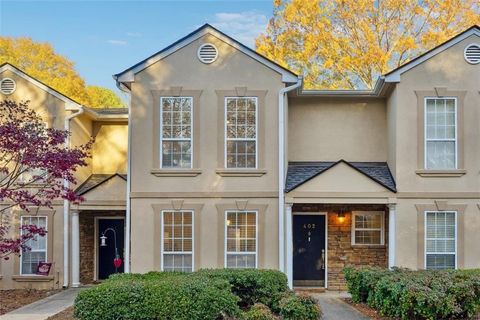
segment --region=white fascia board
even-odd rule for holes
[[[295,83],[299,80],[295,74],[291,73],[251,50],[245,48],[236,42],[213,29],[209,27],[207,27],[186,38],[174,46],[152,57],[131,69],[119,75],[116,79],[118,83],[127,82],[134,82],[134,75],[182,48],[186,46],[205,35],[210,34],[216,37],[222,41],[230,45],[243,53],[282,75],[282,82],[289,83]]]
[[[7,70],[12,72],[43,90],[61,100],[65,102],[65,110],[78,110],[82,108],[82,106],[76,102],[54,90],[45,85],[29,75],[14,67],[9,64],[6,64],[0,68],[0,74]]]
[[[385,82],[391,82],[395,83],[400,82],[402,74],[433,57],[442,52],[462,41],[467,38],[473,35],[480,37],[480,29],[472,29],[454,38],[424,55],[415,60],[410,63],[405,64],[405,65],[394,72],[385,76]]]

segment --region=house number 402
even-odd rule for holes
[[[304,229],[315,229],[315,224],[304,224]]]

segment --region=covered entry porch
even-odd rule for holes
[[[285,269],[291,286],[308,286],[323,287],[333,290],[345,290],[346,286],[342,269],[347,266],[367,266],[390,267],[395,266],[395,238],[396,186],[387,164],[383,162],[349,162],[342,160],[335,162],[289,162],[285,191]]]
[[[384,268],[389,267],[389,217],[394,211],[394,205],[376,204],[322,204],[296,203],[287,206],[287,240],[287,274],[293,287],[323,287],[332,290],[345,290],[346,286],[342,268],[349,266],[374,266]]]
[[[72,206],[70,210],[71,232],[71,286],[77,287],[106,279],[113,273],[124,273],[125,261],[128,257],[127,250],[128,239],[126,215],[126,176],[118,174],[93,174],[77,189],[77,193],[86,199],[77,206]]]

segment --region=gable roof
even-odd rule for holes
[[[12,72],[43,90],[54,96],[59,99],[65,102],[66,110],[72,109],[76,110],[81,108],[83,106],[74,100],[66,96],[35,78],[27,74],[15,66],[9,63],[3,63],[0,67],[0,74],[7,70]]]
[[[422,54],[413,59],[406,63],[394,69],[382,76],[386,82],[399,82],[401,74],[402,74],[447,49],[451,47],[472,35],[476,35],[480,37],[480,26],[474,25],[450,39]]]
[[[386,162],[349,162],[342,159],[336,162],[289,162],[285,188],[285,192],[287,193],[341,163],[345,164],[369,178],[392,192],[396,192],[396,184],[388,166]]]
[[[126,181],[127,181],[127,175],[125,174],[120,174],[117,173],[113,174],[91,174],[75,191],[75,193],[79,196],[83,195],[92,190],[96,188],[112,178],[117,176],[121,178]]]
[[[211,34],[247,55],[282,75],[282,82],[296,82],[298,79],[298,75],[283,67],[229,36],[208,24],[203,25],[189,34],[156,53],[125,70],[112,76],[118,83],[126,83],[134,81],[134,75],[171,54],[184,47],[201,37],[207,34]]]

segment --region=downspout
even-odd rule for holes
[[[69,286],[69,272],[70,274],[69,265],[69,214],[70,204],[68,200],[64,200],[64,208],[63,212],[64,224],[64,229],[63,231],[64,237],[63,246],[64,244],[63,278],[63,287],[65,288]],[[84,109],[80,106],[77,112],[71,114],[65,117],[64,128],[69,134],[67,135],[65,143],[67,148],[70,148],[70,120],[84,113]],[[64,179],[64,188],[69,188],[70,184],[68,180]]]
[[[290,86],[281,89],[278,94],[278,103],[279,107],[278,114],[278,162],[278,194],[279,192],[278,201],[278,229],[279,251],[279,267],[280,271],[285,272],[285,255],[284,222],[284,204],[285,165],[285,103],[286,93],[287,93],[300,87],[302,83],[302,78],[299,77],[296,83]]]
[[[131,240],[131,202],[130,198],[131,186],[131,93],[129,89],[123,84],[118,82],[117,78],[114,76],[118,88],[125,93],[129,94],[128,113],[127,154],[127,179],[126,202],[126,221],[125,230],[126,228],[125,236],[124,271],[126,273],[130,273],[130,258],[131,246],[130,248]]]

